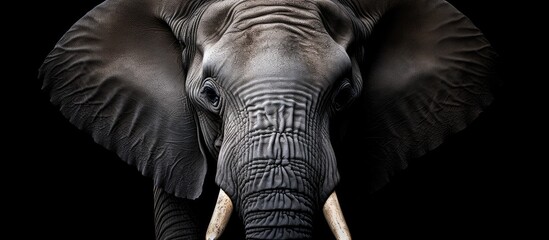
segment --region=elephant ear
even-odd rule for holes
[[[450,135],[464,129],[470,123],[490,104],[493,99],[491,86],[493,81],[494,53],[489,43],[471,21],[447,2],[438,0],[390,1],[374,1],[364,0],[358,4],[363,10],[362,25],[371,30],[364,45],[364,61],[360,67],[363,84],[362,93],[350,112],[357,115],[347,115],[352,119],[351,130],[345,138],[350,149],[359,149],[368,153],[360,159],[368,166],[369,188],[372,192],[387,183],[396,170],[405,169],[410,159],[417,158],[436,148]]]
[[[90,134],[97,143],[114,152],[124,161],[136,167],[143,175],[153,178],[155,185],[179,197],[194,199],[200,195],[206,172],[206,161],[200,149],[197,134],[197,129],[191,107],[186,96],[182,57],[183,48],[166,22],[156,14],[160,12],[158,4],[166,1],[149,1],[145,0],[125,1],[110,0],[96,7],[81,19],[66,33],[47,57],[40,70],[39,77],[43,82],[43,90],[49,94],[51,101],[71,123]]]

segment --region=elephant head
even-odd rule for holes
[[[364,188],[374,190],[385,184],[394,171],[405,168],[409,159],[418,157],[440,145],[449,135],[465,128],[492,100],[491,86],[494,52],[479,30],[464,16],[447,2],[440,0],[326,0],[312,1],[224,0],[107,0],[79,20],[62,38],[46,59],[40,70],[43,88],[72,124],[89,133],[97,143],[117,153],[121,159],[134,166],[144,175],[152,178],[156,187],[183,199],[196,199],[201,195],[208,164],[216,164],[215,181],[220,188],[219,197],[207,234],[208,239],[218,239],[234,207],[243,222],[247,239],[310,239],[313,231],[313,217],[322,210],[337,239],[351,239],[339,206],[335,189],[340,179],[337,162],[350,161],[362,166],[366,164]]]

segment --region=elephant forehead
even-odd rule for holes
[[[263,31],[282,30],[289,33],[290,32],[302,38],[316,37],[319,33],[328,35],[323,18],[322,12],[318,5],[320,1],[268,0],[231,0],[218,2],[209,7],[203,15],[199,25],[197,41],[199,45],[205,46],[216,42],[221,37],[231,33],[244,33],[248,35],[258,34]]]
[[[247,40],[237,38],[221,42],[206,50],[204,56],[202,64],[204,75],[216,78],[228,89],[245,84],[253,84],[259,81],[269,81],[286,82],[286,84],[293,84],[299,82],[317,87],[321,89],[326,89],[335,81],[347,74],[351,68],[351,61],[344,49],[328,41],[321,43],[288,37],[280,37],[285,34],[281,32],[277,37],[270,34],[262,34],[256,38],[251,46],[244,45]]]
[[[203,21],[199,27],[198,37],[203,53],[203,75],[217,78],[225,87],[238,86],[263,79],[277,79],[281,81],[299,81],[318,86],[321,89],[326,89],[343,75],[350,70],[350,61],[345,48],[335,41],[325,28],[318,2],[308,1],[275,1],[253,0],[251,1],[224,1],[205,12]]]
[[[252,29],[257,31],[279,27],[287,29],[299,34],[307,34],[307,32],[323,31],[324,29],[319,13],[318,8],[312,3],[308,1],[243,1],[238,4],[236,4],[232,13],[231,19],[233,19],[232,24],[228,27],[227,32],[237,32]]]

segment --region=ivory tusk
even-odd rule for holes
[[[323,210],[324,215],[331,230],[335,236],[336,240],[351,240],[351,236],[350,232],[343,215],[335,190],[329,197],[324,205]]]
[[[231,200],[227,194],[221,189],[220,190],[218,197],[211,220],[207,229],[206,236],[206,240],[214,240],[219,238],[223,232],[230,218],[231,214],[233,210],[233,205]]]

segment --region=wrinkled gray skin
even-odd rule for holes
[[[462,130],[493,100],[487,83],[491,73],[493,52],[481,33],[460,13],[444,1],[389,1],[363,0],[334,2],[327,0],[314,1],[266,0],[241,1],[109,0],[80,20],[61,40],[45,61],[40,74],[51,100],[72,123],[91,134],[95,141],[118,154],[122,159],[155,180],[157,235],[160,239],[203,238],[203,234],[193,221],[187,205],[179,203],[167,194],[194,200],[201,194],[208,158],[216,160],[216,182],[229,196],[243,222],[247,239],[310,239],[313,231],[313,220],[339,182],[336,158],[332,142],[336,139],[343,146],[352,146],[358,158],[338,161],[358,161],[366,166],[363,186],[375,189],[383,185],[394,171],[405,168],[407,161],[437,147],[449,134]],[[347,111],[343,120],[333,121]],[[352,130],[347,134],[339,130],[346,128]],[[372,151],[365,155],[363,148]]]
[[[289,2],[285,5],[266,0],[262,5],[243,3],[238,5],[222,3],[212,5],[205,13],[200,25],[197,40],[200,54],[196,55],[187,83],[190,98],[199,110],[200,126],[209,150],[218,156],[218,170],[216,181],[227,193],[238,207],[246,228],[248,238],[270,238],[274,239],[293,238],[303,239],[311,236],[313,215],[334,189],[339,177],[329,134],[329,118],[340,108],[344,107],[359,90],[350,84],[352,63],[347,53],[347,40],[351,38],[350,20],[328,8],[338,9],[332,3],[326,2],[325,14],[341,17],[340,33],[333,38],[325,28],[319,12],[319,4],[312,2]],[[217,25],[216,19],[226,16],[229,9],[233,12],[232,22],[220,29],[212,28]],[[209,85],[220,95],[216,102],[208,101]],[[339,103],[334,102],[338,97],[344,99]]]

